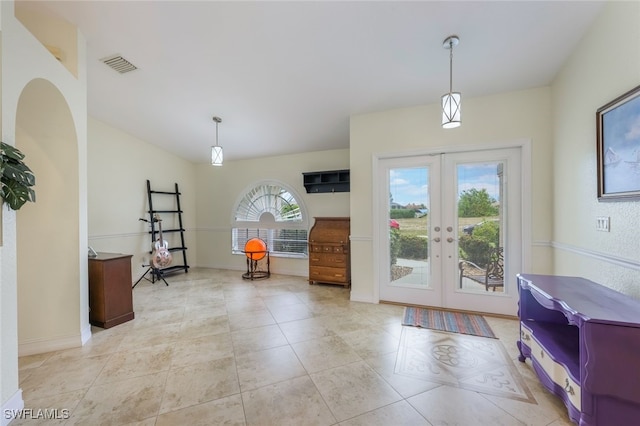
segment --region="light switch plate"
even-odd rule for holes
[[[608,217],[597,217],[596,220],[596,230],[604,232],[609,232],[610,230],[610,218]]]

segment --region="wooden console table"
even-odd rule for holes
[[[640,418],[640,313],[640,302],[616,291],[583,278],[540,275],[522,274],[517,277],[520,297],[519,310],[521,336],[517,344],[520,351],[519,361],[530,358],[535,371],[544,386],[564,400],[571,420],[581,425],[615,426],[636,424]]]
[[[108,253],[98,253],[97,257],[89,259],[89,304],[90,308],[89,319],[92,325],[104,328],[109,328],[134,319],[132,289],[131,259],[132,255]]]

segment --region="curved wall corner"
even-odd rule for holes
[[[38,78],[30,81],[24,88],[19,98],[16,114],[16,145],[26,156],[25,160],[36,176],[36,203],[26,203],[16,214],[17,235],[18,339],[20,356],[82,345],[80,326],[81,308],[79,237],[79,183],[78,140],[72,114],[63,94],[49,81]]]

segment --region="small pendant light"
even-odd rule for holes
[[[461,125],[461,93],[452,91],[452,70],[453,48],[459,44],[459,39],[457,36],[453,35],[446,38],[443,43],[443,48],[450,50],[450,83],[449,92],[442,96],[442,128],[449,129],[457,127]]]
[[[211,147],[211,165],[216,166],[223,166],[223,148],[218,145],[218,124],[223,120],[219,117],[215,116],[214,115],[213,120],[216,124],[216,145]]]

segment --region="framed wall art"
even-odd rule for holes
[[[640,85],[600,108],[596,111],[597,143],[598,201],[616,201],[640,199]]]

